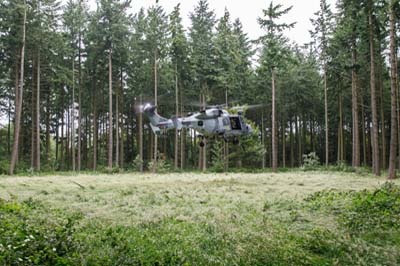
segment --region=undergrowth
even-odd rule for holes
[[[233,215],[229,220],[218,221],[214,220],[202,221],[187,220],[168,216],[149,222],[127,226],[112,224],[104,220],[87,220],[83,223],[81,215],[68,213],[58,210],[50,210],[38,201],[30,200],[18,203],[14,200],[8,201],[0,200],[0,265],[400,265],[400,187],[389,183],[372,191],[344,191],[326,190],[312,194],[300,202],[293,201],[265,203],[261,210],[251,209],[239,219]],[[301,219],[307,215],[331,216],[336,223],[336,228],[314,224],[313,220]],[[288,212],[290,219],[280,219],[275,216],[280,212]],[[269,212],[275,208],[279,211],[274,216]],[[303,226],[300,231],[297,226]]]

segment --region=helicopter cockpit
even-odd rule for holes
[[[242,130],[242,121],[241,117],[237,116],[230,116],[229,119],[230,119],[231,127],[232,130]]]

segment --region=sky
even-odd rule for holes
[[[214,10],[217,18],[221,17],[224,13],[225,6],[231,14],[232,20],[239,18],[243,25],[244,31],[248,34],[251,39],[257,39],[263,32],[260,28],[257,22],[257,18],[262,16],[262,10],[267,8],[272,0],[208,0],[210,9]],[[285,7],[293,6],[292,10],[283,18],[286,23],[296,22],[295,27],[284,34],[290,39],[301,45],[307,43],[311,40],[309,32],[312,28],[310,20],[319,9],[319,0],[274,0],[274,5],[281,4]],[[168,15],[178,3],[181,3],[181,15],[186,29],[190,27],[190,22],[189,15],[197,4],[199,0],[159,0],[159,4],[164,8]],[[147,8],[155,4],[155,0],[132,0],[132,12],[135,13],[142,7]],[[326,0],[334,9],[336,0]],[[88,0],[89,4],[94,7],[95,0]]]

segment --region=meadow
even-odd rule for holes
[[[89,174],[61,176],[0,177],[0,265],[400,265],[400,180],[388,184],[384,178],[377,178],[367,173],[315,172],[296,171],[284,173],[238,173],[220,174],[206,173],[136,174],[93,175]]]

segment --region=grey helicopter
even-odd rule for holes
[[[243,107],[235,107],[230,109],[236,109],[238,110],[237,114],[230,114],[222,105],[209,107],[194,113],[190,113],[185,117],[178,117],[174,116],[169,119],[160,116],[157,111],[157,106],[147,103],[147,104],[140,106],[141,112],[149,119],[152,130],[155,134],[159,135],[169,130],[180,130],[184,128],[196,130],[201,140],[199,144],[202,148],[205,145],[204,138],[221,137],[227,142],[231,142],[238,145],[240,136],[248,136],[252,134],[253,130],[250,124],[245,123],[243,116],[244,108],[248,108],[247,106]],[[251,107],[257,107],[256,105]]]

